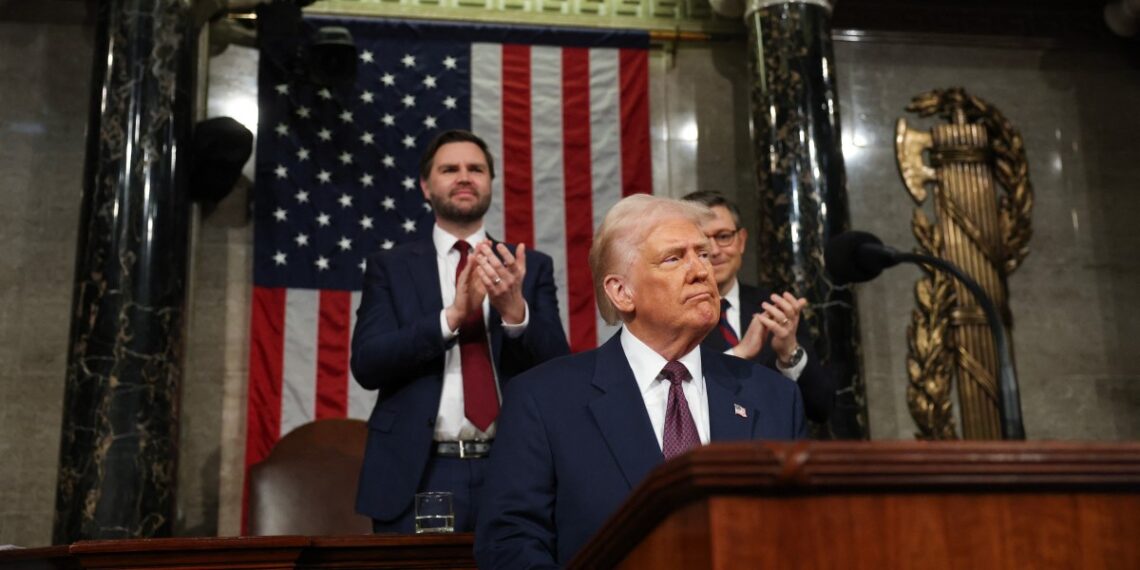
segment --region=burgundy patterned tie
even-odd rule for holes
[[[660,375],[671,384],[669,391],[663,434],[663,453],[666,460],[670,459],[700,445],[700,440],[696,426],[683,391],[682,383],[691,380],[691,375],[684,365],[676,361],[669,361]]]
[[[486,431],[495,420],[499,411],[499,402],[490,357],[490,352],[483,317],[482,306],[476,310],[472,310],[460,325],[459,331],[460,359],[462,372],[465,415],[473,425],[482,431]],[[467,264],[470,245],[461,239],[454,246],[460,253],[460,259],[456,272],[456,280]]]
[[[719,325],[720,332],[730,347],[734,347],[739,344],[739,337],[729,324],[727,314],[730,304],[728,300],[722,298],[721,303],[721,311]]]

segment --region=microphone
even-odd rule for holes
[[[885,269],[906,262],[932,266],[950,274],[962,282],[978,302],[986,316],[998,354],[1002,439],[1025,439],[1018,385],[1004,330],[993,302],[977,282],[952,263],[937,257],[909,252],[902,252],[883,244],[881,240],[872,234],[858,231],[848,231],[832,237],[825,247],[825,265],[835,284],[843,285],[868,281],[875,278]]]

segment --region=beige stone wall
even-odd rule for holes
[[[1028,434],[1031,438],[1119,440],[1140,438],[1140,357],[1130,342],[1140,336],[1137,245],[1140,241],[1140,193],[1131,190],[1140,176],[1133,139],[1140,123],[1126,106],[1140,97],[1140,75],[1115,53],[877,41],[835,44],[853,226],[874,232],[898,247],[910,247],[909,219],[912,206],[895,173],[892,126],[911,95],[938,86],[961,85],[996,104],[1024,131],[1037,195],[1031,256],[1010,281],[1017,358]],[[79,207],[91,48],[84,26],[0,22],[0,215],[0,453],[4,485],[0,490],[0,544],[44,545],[50,541],[74,249]],[[238,528],[248,334],[251,233],[247,212],[248,185],[243,184],[212,212],[203,212],[197,225],[186,374],[183,389],[177,532],[182,535],[234,534]],[[684,44],[654,52],[651,107],[655,184],[659,192],[677,196],[698,187],[731,192],[752,186],[744,46],[738,43]],[[858,289],[872,434],[875,439],[907,439],[913,430],[903,399],[905,340],[915,269],[897,268]],[[211,62],[209,115],[241,113],[256,84],[256,58],[250,51],[233,48]]]

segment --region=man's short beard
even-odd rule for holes
[[[490,193],[486,197],[478,202],[469,209],[465,210],[454,206],[445,198],[441,200],[438,200],[433,196],[429,199],[434,212],[437,217],[442,219],[461,224],[468,224],[480,221],[489,209],[490,203]]]

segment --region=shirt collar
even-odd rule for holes
[[[732,285],[726,294],[721,297],[726,300],[727,300],[732,308],[740,309],[740,288],[739,281],[734,278],[732,284]]]
[[[433,223],[432,237],[434,246],[438,254],[446,256],[460,239],[444,230],[438,224]],[[462,238],[466,241],[473,247],[487,238],[484,226],[481,225],[478,229],[469,236]]]
[[[631,333],[628,328],[623,328],[619,336],[622,346],[640,391],[643,395],[651,389],[668,361]],[[700,353],[700,345],[678,359],[687,369],[695,381],[703,378]]]

